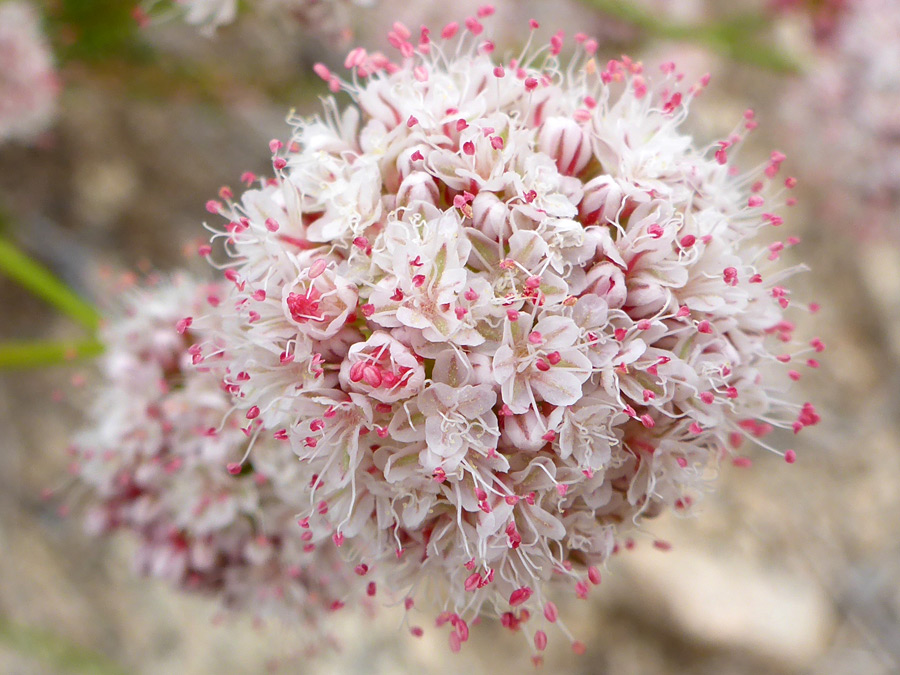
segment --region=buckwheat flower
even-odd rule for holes
[[[391,437],[404,442],[425,441],[419,460],[420,465],[433,474],[439,469],[446,474],[456,472],[471,447],[484,447],[491,448],[496,446],[498,438],[498,423],[493,409],[496,402],[496,391],[488,384],[453,386],[439,381],[419,394],[414,407],[407,416],[395,416],[389,429]]]
[[[227,187],[206,208],[225,222],[211,228],[228,256],[221,263],[229,290],[206,311],[213,323],[197,346],[204,366],[219,370],[235,404],[260,434],[289,439],[297,458],[295,489],[312,542],[333,543],[350,566],[363,565],[411,604],[422,598],[436,599],[444,610],[435,623],[450,626],[449,647],[459,650],[475,618],[492,616],[532,637],[537,651],[545,648],[547,624],[554,623],[569,637],[552,600],[567,587],[581,598],[600,580],[599,568],[635,524],[668,508],[687,510],[737,443],[746,437],[757,441],[774,427],[800,430],[819,421],[813,405],[793,403],[784,392],[806,355],[825,345],[793,348],[792,300],[777,260],[786,243],[764,245],[755,235],[783,222],[777,211],[794,180],[778,178],[783,154],[744,176],[733,165],[745,134],[756,124],[749,110],[732,135],[701,148],[681,129],[691,101],[707,84],[686,82],[670,62],[654,74],[628,58],[597,63],[595,41],[578,34],[573,59],[562,62],[563,35],[514,57],[497,58],[482,22],[494,12],[490,7],[434,33],[394,24],[389,37],[398,59],[356,48],[346,58],[347,79],[315,66],[332,91],[350,96],[346,108],[329,99],[320,119],[291,119],[295,132],[289,142],[272,141],[273,177],[244,176],[249,188],[238,197]]]
[[[389,403],[401,400],[416,394],[420,390],[425,379],[424,368],[410,348],[386,332],[376,331],[364,342],[358,342],[351,346],[341,364],[340,381],[343,388],[348,391],[355,390],[366,394],[383,403]]]
[[[135,565],[142,574],[162,578],[181,590],[213,596],[226,608],[289,617],[317,629],[328,611],[349,598],[359,577],[339,564],[331,551],[314,546],[294,518],[301,505],[288,499],[295,488],[280,485],[292,476],[293,456],[286,443],[243,429],[216,374],[192,367],[191,322],[183,319],[220,293],[220,287],[181,278],[130,291],[122,301],[121,312],[110,319],[103,330],[102,382],[98,388],[89,426],[76,437],[72,450],[91,532],[129,531],[138,542]],[[252,444],[253,461],[241,462]]]
[[[10,140],[30,141],[47,129],[55,114],[59,85],[50,48],[42,31],[37,13],[30,3],[14,0],[0,4],[0,143]]]
[[[575,403],[582,397],[582,385],[591,375],[592,365],[580,344],[581,336],[578,327],[570,317],[548,315],[533,326],[531,315],[520,313],[516,321],[505,322],[503,340],[494,354],[492,366],[494,377],[499,385],[502,399],[513,414],[522,414],[538,408],[537,399],[558,406],[567,406]]]

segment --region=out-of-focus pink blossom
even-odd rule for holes
[[[350,37],[350,14],[352,5],[365,6],[373,4],[374,0],[253,0],[247,4],[255,10],[268,15],[292,21],[329,40],[340,40]],[[238,0],[147,0],[144,4],[143,16],[150,12],[158,12],[164,13],[175,11],[181,15],[187,23],[198,26],[207,35],[212,34],[217,28],[233,22],[237,16],[239,8]]]
[[[221,287],[183,278],[129,291],[103,329],[102,379],[92,406],[90,425],[76,437],[71,449],[90,532],[128,531],[139,543],[134,565],[142,574],[162,578],[182,590],[213,596],[225,607],[299,619],[315,630],[336,602],[344,602],[356,591],[363,596],[358,576],[341,564],[331,550],[313,545],[294,515],[304,506],[297,498],[295,461],[286,442],[245,433],[246,417],[233,415],[229,398],[215,374],[192,367],[197,353],[190,349],[192,314],[204,307],[207,298],[221,294]],[[243,461],[252,445],[252,461]]]
[[[39,17],[30,3],[15,0],[0,4],[0,143],[9,140],[30,141],[46,129],[55,117],[59,85],[50,48],[41,30]]]
[[[895,233],[900,216],[900,115],[900,67],[900,6],[889,0],[858,0],[850,5],[833,42],[820,49],[808,75],[798,83],[784,109],[801,157],[806,159],[810,178],[829,187],[824,191],[825,219],[868,236]]]
[[[772,12],[783,14],[792,13],[801,14],[807,17],[811,24],[813,37],[816,42],[826,44],[832,41],[837,33],[841,30],[841,24],[847,14],[852,8],[856,0],[769,0],[768,6]]]

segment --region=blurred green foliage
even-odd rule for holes
[[[741,14],[727,17],[723,19],[699,24],[680,23],[652,14],[630,0],[582,0],[586,4],[611,17],[635,26],[648,37],[668,39],[701,45],[720,53],[736,61],[786,74],[799,72],[799,66],[788,56],[782,53],[766,40],[765,35],[771,25],[770,21],[762,14]]]
[[[57,55],[62,63],[73,61],[96,62],[114,58],[145,59],[150,53],[138,36],[138,24],[133,15],[136,0],[45,0],[47,28],[55,46]]]
[[[102,654],[77,645],[49,631],[25,626],[0,617],[0,645],[12,649],[21,655],[33,659],[53,668],[53,672],[64,673],[76,673],[84,675],[123,675],[126,671],[115,664]]]

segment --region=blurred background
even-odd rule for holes
[[[602,60],[627,53],[651,66],[672,59],[694,77],[711,72],[711,86],[693,106],[688,124],[701,145],[726,136],[751,106],[760,122],[744,159],[749,166],[776,148],[788,154],[787,172],[800,178],[799,204],[787,213],[784,231],[804,240],[792,253],[810,269],[793,279],[794,296],[822,305],[800,330],[829,344],[820,368],[800,381],[798,399],[815,401],[824,421],[797,438],[776,438],[776,446],[796,448],[796,465],[757,451],[750,467],[724,466],[718,483],[691,519],[664,514],[635,535],[635,547],[610,559],[600,591],[564,610],[588,654],[575,657],[564,640],[552,641],[545,658],[547,672],[637,674],[900,673],[900,143],[900,4],[892,0],[525,0],[499,0],[495,36],[501,55],[522,45],[534,16],[547,36],[560,29],[597,36]],[[337,68],[353,44],[386,48],[384,36],[394,21],[439,27],[474,13],[478,2],[346,2],[333,15],[286,22],[246,2],[236,21],[205,36],[175,13],[120,0],[50,0],[31,3],[53,50],[58,91],[55,113],[36,130],[0,140],[0,236],[46,266],[89,301],[103,306],[111,274],[183,268],[203,235],[204,203],[246,171],[266,172],[269,139],[288,137],[287,112],[314,113],[327,89],[310,70],[319,60]],[[47,367],[0,369],[0,671],[8,673],[257,673],[271,668],[301,673],[502,673],[532,668],[525,639],[491,625],[478,629],[460,654],[451,654],[436,630],[416,641],[401,625],[402,613],[387,607],[371,620],[338,615],[334,630],[343,648],[307,660],[298,631],[287,624],[238,619],[217,623],[217,605],[133,575],[127,535],[99,541],[84,534],[80,515],[41,493],[67,483],[67,439],[81,422],[92,365],[89,360]],[[72,322],[0,274],[0,340],[78,340],[84,333]],[[651,546],[654,538],[673,544],[667,553]]]

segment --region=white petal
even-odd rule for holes
[[[535,371],[531,378],[531,385],[536,394],[545,401],[554,405],[570,405],[578,401],[582,395],[582,380],[573,374],[564,370],[556,368],[552,368],[547,372]]]
[[[514,376],[516,370],[517,360],[512,349],[507,345],[501,345],[495,353],[492,364],[493,375],[496,382],[502,385],[504,383]]]

